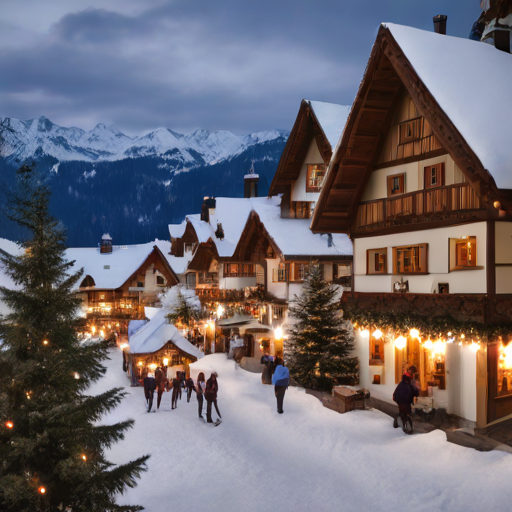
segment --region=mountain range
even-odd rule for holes
[[[199,129],[185,135],[166,128],[160,128],[140,136],[130,137],[113,127],[99,124],[89,131],[74,127],[60,127],[44,117],[26,121],[10,118],[0,118],[0,180],[3,191],[12,189],[15,183],[16,169],[24,163],[34,163],[42,178],[50,185],[52,192],[51,211],[66,226],[69,246],[95,246],[105,231],[109,231],[116,244],[143,243],[155,238],[169,238],[167,224],[181,222],[186,214],[199,212],[204,195],[238,197],[243,196],[243,176],[250,169],[260,175],[259,196],[267,193],[289,133],[281,129],[238,136],[228,131],[211,132]],[[18,227],[5,220],[0,223],[0,237],[21,240],[24,235]]]

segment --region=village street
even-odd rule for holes
[[[262,385],[259,375],[249,373],[239,368],[223,354],[206,356],[195,364],[204,371],[210,367],[218,372],[219,394],[218,402],[224,423],[215,428],[198,419],[195,393],[187,404],[185,394],[174,411],[170,410],[170,393],[164,394],[160,412],[146,414],[143,388],[129,388],[129,380],[123,372],[120,351],[112,348],[106,376],[91,389],[95,393],[117,386],[125,386],[129,396],[102,422],[111,423],[132,417],[136,426],[106,456],[114,463],[126,462],[144,454],[151,454],[147,471],[139,481],[139,485],[119,498],[118,503],[142,504],[150,512],[177,510],[184,512],[287,511],[393,511],[400,510],[465,512],[487,510],[509,510],[512,497],[510,478],[512,471],[512,455],[497,451],[484,453],[447,443],[443,431],[407,436],[399,429],[393,429],[391,418],[377,411],[357,411],[341,415],[322,407],[319,401],[299,388],[289,388],[285,398],[283,415],[277,414],[273,387]]]

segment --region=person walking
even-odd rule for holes
[[[272,380],[272,367],[273,359],[267,351],[260,359],[260,363],[264,365],[262,372],[261,378],[263,384],[271,384]]]
[[[186,386],[186,375],[185,371],[181,372],[180,373],[180,382],[181,386],[180,393],[180,401],[182,397],[182,390],[184,390]]]
[[[202,414],[203,404],[203,398],[206,386],[205,377],[204,373],[200,372],[197,378],[196,390],[196,394],[198,402],[198,412],[199,418],[203,418]]]
[[[211,414],[212,410],[212,403],[215,407],[215,409],[220,419],[222,419],[217,403],[218,384],[217,379],[217,374],[215,371],[211,376],[206,383],[205,391],[204,396],[207,402],[207,423],[213,423]]]
[[[272,383],[275,387],[275,394],[277,401],[277,412],[281,415],[283,412],[283,403],[286,390],[288,388],[290,380],[290,376],[288,368],[285,367],[282,359],[276,356],[274,373],[272,376]]]
[[[188,377],[190,378],[186,381],[187,391],[187,403],[191,402],[190,401],[191,395],[195,388],[194,383],[192,377]]]
[[[407,372],[403,374],[401,382],[397,386],[393,395],[393,399],[397,404],[399,409],[398,414],[394,419],[394,428],[398,428],[398,416],[400,416],[402,423],[402,428],[405,433],[413,434],[412,413],[411,407],[415,397],[419,396],[419,391],[411,382],[411,375]]]
[[[150,372],[144,379],[144,389],[147,406],[147,413],[151,412],[153,402],[154,392],[156,388],[156,382],[153,373]]]
[[[175,377],[172,382],[172,405],[171,409],[174,410],[172,409],[178,408],[177,407],[178,394],[182,392],[181,391],[180,372],[178,370]]]
[[[157,393],[157,410],[158,412],[161,402],[162,394],[166,389],[167,383],[167,379],[165,374],[161,367],[157,367],[155,374],[155,377]]]

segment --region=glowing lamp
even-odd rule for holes
[[[142,366],[143,364],[142,360],[141,362],[140,360],[137,364],[138,366]]]
[[[105,336],[105,334],[103,330],[100,330],[100,336],[103,337]]]
[[[463,335],[462,333],[460,336],[461,339],[464,339],[465,337],[464,333]]]
[[[129,347],[129,344],[125,343],[122,343],[120,346],[121,349],[123,350]]]
[[[42,486],[38,488],[38,492],[41,494],[45,494],[46,492],[46,491],[45,487]]]
[[[493,206],[497,209],[501,209],[501,205],[500,201],[494,201]]]
[[[399,336],[394,342],[395,347],[400,350],[404,349],[406,347],[406,343],[407,341],[405,337],[401,336]]]
[[[476,354],[480,348],[479,344],[477,343],[472,342],[470,346],[471,350],[475,352]]]
[[[164,366],[168,366],[169,362],[169,359],[168,358],[164,358],[163,360],[163,364]]]
[[[428,350],[432,350],[433,348],[433,344],[432,340],[428,339],[424,344],[424,348],[426,348]]]
[[[274,336],[275,340],[281,340],[283,337],[283,331],[281,327],[277,327],[274,331]]]
[[[8,420],[5,424],[5,425],[8,429],[12,429],[14,426],[13,422],[9,421]]]
[[[446,347],[445,343],[441,340],[437,340],[433,345],[433,352],[436,354],[444,354],[446,351]]]
[[[225,311],[224,307],[220,304],[219,305],[216,313],[218,318],[219,318],[223,315]]]
[[[378,329],[373,332],[373,337],[378,340],[382,338],[383,334],[379,329]]]
[[[49,341],[48,343],[48,340],[43,340],[43,345],[48,345]]]
[[[92,334],[95,334],[96,332],[96,327],[94,326],[92,326],[91,329]]]
[[[420,334],[418,329],[414,329],[414,328],[410,330],[410,336],[414,339],[418,339]]]
[[[449,338],[450,337],[452,336],[452,332],[448,332],[447,334]]]
[[[154,371],[157,367],[158,366],[154,363],[153,363],[149,365],[150,369]]]
[[[369,336],[369,332],[366,328],[365,330],[360,330],[361,335],[364,337],[368,337]]]
[[[82,459],[85,461],[87,461],[87,457],[84,453],[82,456]]]
[[[74,378],[78,380],[79,378],[80,380],[80,376],[79,373],[75,372],[74,374]]]

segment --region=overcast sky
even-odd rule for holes
[[[229,130],[238,134],[274,129],[291,129],[302,98],[350,105],[356,93],[380,22],[393,22],[433,31],[432,17],[437,14],[448,14],[448,34],[466,38],[480,13],[479,0],[133,0],[0,0],[0,117],[32,118],[44,115],[59,125],[90,129],[99,122],[110,124],[131,135],[163,126],[183,133],[197,128]]]

